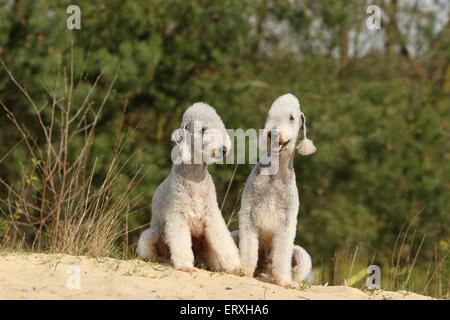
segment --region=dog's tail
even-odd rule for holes
[[[300,282],[306,282],[310,283],[313,281],[312,262],[311,258],[307,251],[299,245],[295,245],[293,252],[293,260],[292,275],[293,281]]]
[[[159,235],[153,230],[149,228],[142,232],[139,239],[137,246],[136,252],[138,257],[142,259],[152,259],[156,257],[156,250],[155,245],[158,239]]]

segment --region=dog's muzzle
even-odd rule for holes
[[[267,135],[267,140],[268,148],[271,152],[280,153],[284,151],[289,144],[291,140],[290,139],[285,141],[283,139],[282,135],[278,132],[277,131],[275,135],[271,132],[275,130],[270,130]]]
[[[222,146],[222,147],[215,149],[217,148],[212,149],[211,152],[211,157],[214,159],[218,159],[223,158],[227,155],[228,151],[227,147],[226,146]]]

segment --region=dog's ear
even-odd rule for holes
[[[175,130],[172,134],[171,140],[175,142],[178,148],[179,158],[181,161],[181,163],[188,164],[190,164],[191,160],[190,143],[191,137],[190,139],[190,134],[186,128],[188,126],[185,124],[180,128]]]
[[[302,129],[303,133],[303,139],[300,140],[297,146],[297,151],[298,149],[299,154],[306,156],[312,154],[317,150],[312,140],[308,139],[306,135],[307,135],[306,119],[303,113],[301,113],[300,120],[301,118],[301,123],[300,128]]]
[[[171,140],[173,141],[178,145],[183,142],[185,138],[185,134],[184,129],[180,128],[178,128],[172,133]]]

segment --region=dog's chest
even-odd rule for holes
[[[184,211],[185,218],[190,228],[193,237],[200,237],[204,233],[205,225],[205,221],[206,215],[209,209],[209,196],[206,191],[206,186],[202,184],[203,185],[195,185],[191,186],[188,190],[188,195],[187,199],[189,199],[183,211]]]
[[[198,237],[202,235],[204,231],[205,225],[206,209],[207,211],[206,205],[204,199],[192,199],[191,206],[191,210],[187,210],[187,216],[186,216],[191,232],[194,237]]]
[[[253,186],[253,200],[252,217],[255,224],[261,231],[270,232],[275,232],[279,227],[285,223],[290,210],[293,206],[295,199],[296,186],[291,183],[287,184],[283,181],[270,179],[270,177],[257,177],[259,178]]]

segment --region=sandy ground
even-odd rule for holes
[[[219,273],[215,273],[199,270],[191,274],[177,271],[166,265],[156,264],[135,260],[124,261],[107,258],[98,259],[65,255],[29,254],[8,254],[0,254],[0,299],[258,299],[412,299],[429,299],[431,298],[408,292],[396,292],[380,291],[369,293],[353,288],[341,286],[314,286],[302,289],[286,289],[254,279]]]

